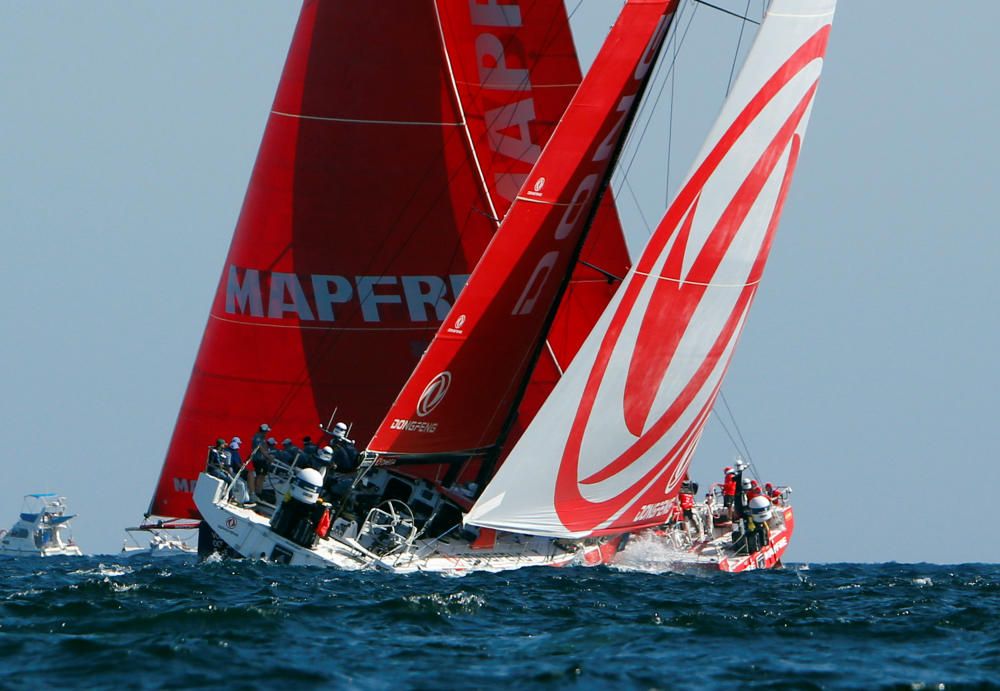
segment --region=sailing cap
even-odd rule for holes
[[[268,424],[265,423],[260,425],[259,429],[263,432],[267,432],[271,429]]]
[[[269,437],[266,441],[268,445],[275,446],[277,443],[276,439],[273,437]]]
[[[225,439],[221,438],[217,438],[216,443],[217,447],[219,445],[225,445],[226,443]]]
[[[287,446],[291,445],[293,443],[292,442],[291,438],[286,438],[282,441],[282,445]]]
[[[342,422],[338,422],[334,427],[333,431],[332,436],[339,439],[345,437],[347,432],[347,428],[346,424]]]

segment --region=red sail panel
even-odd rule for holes
[[[499,219],[505,215],[563,114],[582,77],[563,0],[515,0],[502,2],[474,0],[438,0],[444,34],[458,93],[481,168]]]
[[[610,188],[602,199],[593,224],[584,242],[580,258],[558,308],[552,325],[547,335],[546,346],[532,374],[528,387],[518,409],[517,420],[506,440],[505,449],[512,448],[554,387],[610,301],[630,267],[630,261]]]
[[[443,319],[496,228],[468,142],[446,60],[434,2],[364,3],[306,0],[299,21],[201,345],[150,510],[157,515],[197,516],[190,493],[213,439],[238,435],[248,440],[261,422],[269,423],[278,439],[311,433],[337,406],[339,418],[355,423],[351,435],[362,442],[371,435]]]
[[[448,318],[369,445],[370,450],[391,454],[431,454],[482,449],[495,443],[517,397],[552,310],[580,244],[585,224],[592,213],[630,112],[672,15],[674,1],[634,0],[627,3],[591,69],[570,104],[563,119]]]
[[[481,0],[438,0],[443,30],[458,93],[481,172],[498,218],[503,218],[566,109],[582,78],[566,11],[564,0],[509,0],[484,4]],[[618,283],[609,283],[603,274],[582,266],[575,271],[548,337],[548,346],[534,372],[519,411],[518,420],[508,439],[516,440],[522,425],[526,425],[545,399],[612,296]],[[601,207],[585,242],[582,259],[619,278],[625,275],[631,263],[611,192],[603,197]]]

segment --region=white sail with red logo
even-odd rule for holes
[[[761,277],[797,160],[818,83],[836,0],[773,0],[740,75],[688,177],[636,263],[557,386],[466,519],[477,526],[541,535],[571,537],[618,533],[663,523],[717,394]]]
[[[504,434],[544,340],[556,306],[608,179],[613,163],[673,14],[677,0],[629,0],[567,109],[564,116],[450,314],[369,444],[369,451],[390,455],[475,454],[494,446]]]
[[[260,423],[268,422],[279,439],[311,433],[335,409],[353,424],[353,436],[363,442],[370,436],[412,370],[488,244],[509,204],[503,192],[525,176],[557,124],[581,76],[562,0],[520,0],[503,4],[445,0],[358,3],[339,0],[305,0],[195,363],[149,512],[160,516],[197,517],[191,492],[214,438],[252,435]],[[573,354],[612,293],[606,285],[582,286],[583,300],[565,302],[570,328],[553,347],[565,360]],[[622,276],[628,260],[614,209],[607,215],[595,262]],[[541,375],[537,386],[546,394],[554,382]],[[572,316],[594,314],[578,324]]]

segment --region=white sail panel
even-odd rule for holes
[[[571,537],[620,532],[663,522],[716,397],[758,285],[798,156],[816,91],[836,0],[773,0],[742,71],[686,181],[638,260],[548,400],[466,519],[474,525],[534,534]]]

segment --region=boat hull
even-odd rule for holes
[[[638,563],[644,566],[655,565],[666,570],[678,571],[697,570],[723,571],[733,573],[782,567],[782,558],[789,544],[795,525],[793,508],[787,505],[780,507],[781,515],[779,519],[772,521],[769,543],[759,550],[742,554],[734,548],[728,525],[714,527],[712,539],[689,541],[683,528],[672,530],[658,529],[645,531],[638,534],[631,550],[625,550],[615,563],[626,568]],[[654,545],[654,556],[647,558],[635,555],[637,550],[641,552],[644,545]]]
[[[227,549],[244,558],[306,566],[330,567],[347,570],[378,569],[397,573],[432,572],[459,574],[482,571],[497,572],[533,566],[597,565],[611,562],[622,541],[622,536],[584,542],[569,542],[548,538],[507,533],[499,534],[485,546],[463,539],[416,540],[406,551],[378,554],[368,549],[352,536],[331,534],[318,540],[312,548],[305,547],[273,531],[270,519],[249,508],[237,506],[226,499],[226,486],[222,479],[203,473],[196,486],[195,502],[202,516],[203,523]]]

